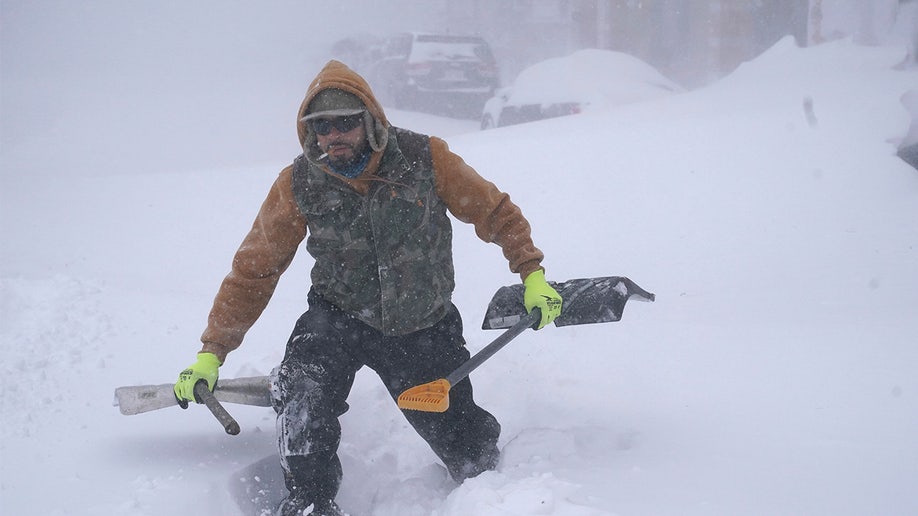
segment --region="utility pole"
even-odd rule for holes
[[[612,49],[611,27],[612,7],[611,0],[598,0],[597,7],[596,27],[597,35],[597,48],[604,49]]]
[[[822,31],[823,15],[822,4],[822,0],[810,0],[808,44],[820,44],[825,41]]]

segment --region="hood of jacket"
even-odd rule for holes
[[[365,124],[369,141],[374,154],[381,154],[387,145],[389,123],[382,107],[374,95],[366,80],[343,63],[332,59],[322,69],[311,83],[297,113],[297,130],[299,141],[308,160],[315,162],[321,153],[317,145],[316,137],[302,118],[307,114],[308,106],[318,93],[326,89],[335,88],[348,92],[358,97],[366,107]],[[379,158],[370,161],[376,162]]]

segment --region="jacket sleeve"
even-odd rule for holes
[[[545,255],[532,242],[530,225],[518,206],[511,201],[509,194],[500,191],[494,184],[480,176],[475,170],[449,149],[445,141],[431,136],[430,144],[437,185],[437,194],[443,200],[451,214],[461,221],[473,224],[478,237],[486,242],[492,242],[500,246],[512,272],[518,273],[523,280],[532,272],[542,268],[540,264]]]
[[[240,346],[245,335],[264,310],[273,294],[280,277],[292,261],[299,245],[306,235],[306,220],[300,212],[292,195],[292,165],[282,171],[263,203],[251,229],[238,249],[233,259],[231,270],[222,282],[209,315],[207,327],[201,338],[203,345],[201,351],[213,353],[223,362],[229,352]]]

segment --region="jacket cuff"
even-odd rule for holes
[[[226,347],[216,343],[212,342],[204,342],[203,346],[199,352],[205,352],[212,353],[217,356],[221,364],[225,363],[227,355],[229,351]]]
[[[521,279],[523,281],[533,272],[540,269],[544,271],[544,267],[540,266],[540,261],[536,260],[531,260],[521,264],[518,271]]]

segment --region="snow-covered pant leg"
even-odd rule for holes
[[[459,482],[496,467],[499,457],[497,442],[501,428],[495,417],[475,403],[470,379],[465,379],[450,388],[450,408],[441,414],[407,410],[403,412],[408,421],[446,465],[452,477]],[[373,353],[366,357],[366,363],[378,373],[394,400],[407,388],[445,377],[470,357],[464,341],[461,316],[454,305],[446,316],[433,327],[400,337],[384,337],[382,343],[383,353]]]
[[[307,500],[334,499],[341,482],[341,468],[337,453],[341,432],[339,418],[348,408],[346,401],[357,371],[364,364],[374,369],[383,381],[393,399],[407,388],[446,376],[469,358],[462,332],[462,321],[457,309],[452,305],[444,318],[432,327],[402,336],[387,336],[335,307],[311,291],[309,295],[309,310],[298,320],[287,346],[285,358],[275,372],[274,391],[280,453],[288,488],[292,495]],[[443,413],[403,412],[410,423],[446,465],[452,477],[459,482],[496,467],[499,457],[497,443],[501,427],[496,419],[474,402],[471,383],[467,378],[450,389],[450,409]]]
[[[405,417],[414,428],[427,442],[444,463],[453,479],[459,482],[496,468],[500,457],[497,441],[500,433],[500,425],[492,415],[473,402],[471,382],[467,379],[458,383],[450,389],[450,407],[445,413],[432,413],[413,411],[404,411]]]
[[[297,322],[288,343],[284,360],[276,370],[273,388],[275,400],[279,449],[287,487],[291,494],[306,500],[334,500],[341,482],[342,472],[337,453],[341,431],[338,418],[349,409],[346,400],[354,380],[355,374],[361,365],[345,349],[340,331],[343,314],[326,303],[310,303],[309,309]]]

